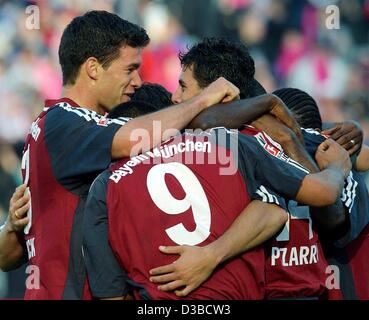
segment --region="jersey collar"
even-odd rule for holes
[[[45,103],[45,108],[47,109],[57,104],[62,103],[67,103],[73,107],[77,107],[76,108],[80,107],[76,102],[68,98],[60,98],[62,99],[50,100],[46,100]]]

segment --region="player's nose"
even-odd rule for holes
[[[182,102],[182,99],[181,94],[179,89],[177,89],[172,96],[172,98],[171,99],[174,104],[178,104]]]
[[[138,89],[142,84],[142,80],[137,70],[135,70],[133,76],[131,83],[132,86],[136,89]]]

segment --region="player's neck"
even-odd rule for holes
[[[87,91],[82,88],[77,84],[76,85],[70,86],[64,86],[62,92],[62,97],[64,97],[72,100],[77,104],[82,107],[96,112],[99,113],[104,114],[104,111],[100,109],[95,98]]]

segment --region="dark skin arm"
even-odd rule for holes
[[[21,185],[15,191],[10,201],[10,208],[7,221],[4,227],[0,232],[0,269],[3,271],[9,271],[15,269],[25,262],[25,256],[23,232],[24,227],[26,226],[29,220],[26,215],[29,208],[29,196],[25,194],[26,185]]]
[[[318,208],[312,208],[311,213],[313,220],[316,224],[321,233],[326,234],[331,234],[332,238],[336,237],[334,236],[340,237],[341,233],[349,227],[348,222],[349,221],[347,209],[343,205],[340,199],[337,199],[336,203],[332,205]],[[320,170],[324,170],[333,159],[334,157],[338,157],[342,159],[345,157],[347,158],[347,150],[346,154],[342,147],[339,147],[338,143],[337,143],[330,139],[329,139],[322,143],[319,147],[316,153],[316,159]],[[348,162],[346,165],[349,166]]]
[[[299,127],[291,112],[277,96],[270,94],[265,94],[254,98],[239,100],[224,104],[220,104],[210,107],[199,114],[187,127],[190,129],[200,129],[204,130],[215,127],[222,126],[230,128],[238,129],[264,115],[269,113],[274,116],[293,131],[299,139],[301,141],[303,141],[302,135]]]
[[[252,123],[252,125],[266,132],[274,139],[279,142],[287,155],[305,167],[312,173],[320,172],[320,169],[314,160],[313,161],[306,150],[289,128],[288,128],[281,123],[274,117],[270,115],[265,115]],[[322,233],[331,233],[342,225],[344,225],[348,218],[347,212],[340,199],[337,199],[336,203],[332,205],[316,208],[318,207],[312,207],[311,214],[315,223]],[[337,149],[338,149],[337,144],[331,147]],[[343,152],[343,150],[341,149],[334,152]]]
[[[255,121],[251,123],[251,125],[262,131],[266,132],[271,138],[279,143],[282,147],[284,152],[291,158],[308,169],[311,173],[315,173],[320,171],[318,167],[306,150],[300,141],[291,129],[284,125],[276,118],[270,114],[266,114]],[[294,131],[301,129],[298,128]]]
[[[274,139],[280,143],[285,152],[288,156],[304,166],[306,168],[312,173],[320,172],[320,169],[316,163],[310,156],[302,144],[298,140],[291,130],[278,121],[276,118],[270,115],[265,115],[252,123],[252,125],[266,132]],[[312,207],[311,214],[313,220],[321,232],[322,233],[331,233],[344,224],[348,217],[347,212],[340,199],[337,199],[336,203],[332,205],[316,208],[318,207]]]

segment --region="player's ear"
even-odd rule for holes
[[[102,67],[101,65],[95,57],[89,57],[84,64],[84,68],[86,72],[89,77],[90,78],[97,81],[101,73]]]

